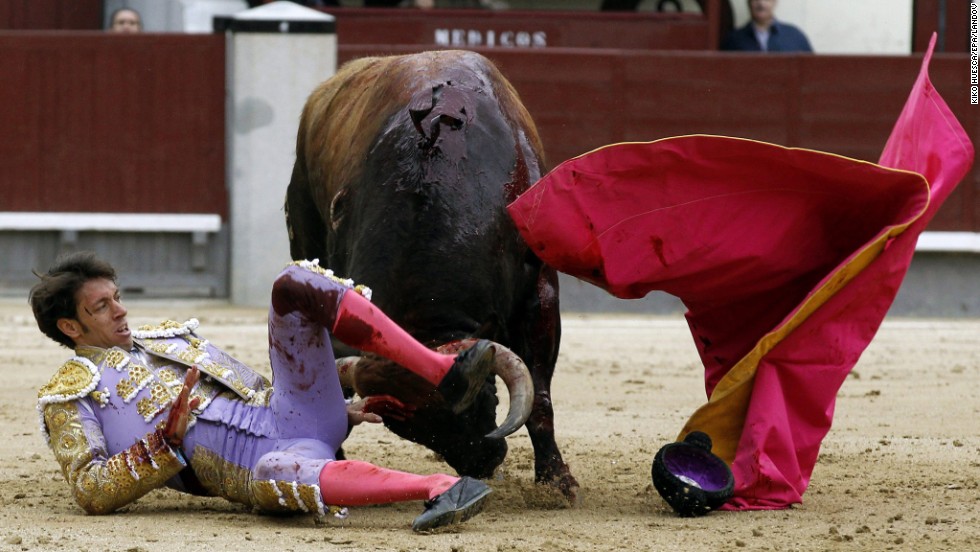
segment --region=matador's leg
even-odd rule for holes
[[[296,440],[283,450],[265,455],[256,471],[258,476],[289,477],[283,470],[289,468],[288,458],[316,456],[317,444],[308,439],[322,440],[325,446],[319,453],[331,458],[346,436],[347,424],[346,406],[335,367],[328,329],[348,345],[386,356],[438,384],[458,364],[453,356],[439,354],[422,346],[361,296],[329,278],[294,265],[283,271],[274,283],[269,318],[270,353],[275,389],[270,402],[281,438]],[[491,489],[481,482],[442,474],[425,476],[378,467],[365,461],[327,461],[320,471],[318,479],[321,498],[327,504],[353,506],[415,500],[433,500],[425,513],[416,519],[415,529],[422,530],[462,520],[479,511]]]
[[[445,355],[429,349],[416,340],[365,298],[329,277],[296,265],[291,265],[284,270],[274,283],[270,311],[270,348],[275,355],[277,349],[289,354],[280,356],[280,361],[297,363],[294,371],[302,371],[307,364],[314,368],[323,363],[322,351],[331,347],[328,332],[349,346],[386,357],[427,380],[459,411],[468,406],[484,383],[492,368],[494,352],[491,342],[482,341],[458,355]],[[298,383],[309,386],[316,375],[306,374]],[[334,361],[332,352],[328,358],[332,368]],[[299,349],[310,348],[314,353],[305,353]],[[276,363],[274,358],[273,367],[275,378]]]

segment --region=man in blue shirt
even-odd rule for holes
[[[747,0],[752,20],[748,24],[731,32],[722,43],[722,50],[737,51],[788,52],[813,52],[812,48],[805,34],[798,28],[787,23],[780,22],[775,19],[774,12],[777,0]]]

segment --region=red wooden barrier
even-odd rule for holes
[[[100,29],[102,24],[103,0],[0,0],[0,29],[15,29],[19,30],[38,29],[85,30]]]
[[[226,213],[225,166],[224,37],[219,35],[147,35],[123,37],[101,33],[0,33],[0,113],[5,124],[0,133],[0,210]],[[822,150],[873,161],[879,154],[915,77],[921,59],[917,56],[766,56],[696,52],[553,48],[527,49],[481,48],[514,84],[541,130],[550,166],[608,143],[696,133],[724,134]],[[980,143],[980,112],[969,105],[969,58],[963,54],[936,55],[932,65],[932,79],[976,143]],[[932,223],[930,230],[980,231],[980,172],[976,167]],[[416,51],[429,46],[340,45],[340,61],[371,54]]]
[[[225,148],[224,36],[216,35],[115,35],[96,32],[0,33],[0,106],[4,127],[0,134],[0,210],[189,213],[226,213]]]

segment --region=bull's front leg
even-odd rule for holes
[[[573,504],[577,503],[579,485],[562,456],[555,439],[554,414],[551,397],[551,383],[558,355],[561,330],[559,303],[558,277],[555,269],[540,264],[533,297],[529,299],[527,325],[524,335],[528,336],[532,359],[530,368],[535,391],[532,412],[526,424],[535,455],[535,482],[554,486]]]

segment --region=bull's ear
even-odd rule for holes
[[[333,231],[338,231],[346,217],[349,203],[349,188],[343,188],[334,196],[330,203],[329,220],[330,225]]]

